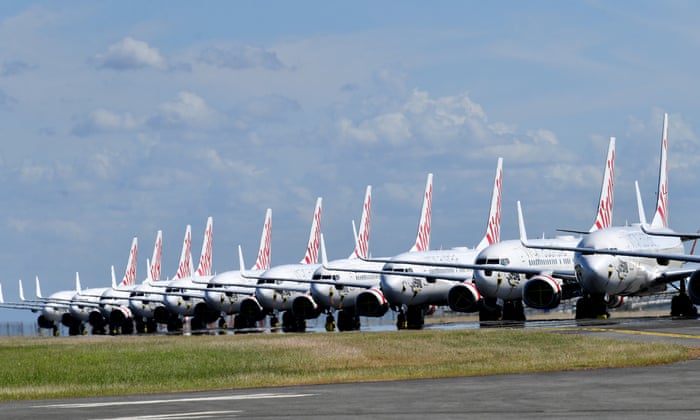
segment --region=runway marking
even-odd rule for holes
[[[585,331],[602,332],[612,332],[625,334],[638,335],[642,335],[664,337],[676,338],[691,339],[700,339],[700,336],[696,335],[675,333],[654,332],[650,331],[645,331],[622,329],[595,328],[590,327],[580,329]]]
[[[206,397],[190,397],[166,399],[127,401],[115,401],[105,402],[83,403],[51,404],[34,406],[34,408],[94,408],[114,406],[144,405],[181,402],[217,401],[236,400],[274,399],[285,398],[294,398],[312,396],[316,394],[281,394],[261,393],[259,394],[233,395]]]
[[[586,327],[569,327],[567,328],[543,328],[542,330],[555,332],[560,331],[577,331],[600,332],[619,333],[633,335],[641,335],[662,337],[686,339],[695,339],[700,340],[700,335],[685,334],[677,333],[671,333],[635,330],[608,328]]]
[[[195,419],[218,418],[224,415],[229,415],[243,413],[239,410],[228,410],[224,411],[211,411],[191,412],[167,414],[132,416],[108,418],[100,418],[94,420],[151,420],[186,419]]]

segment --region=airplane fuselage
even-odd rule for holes
[[[290,264],[272,267],[260,275],[265,279],[258,280],[258,284],[273,284],[279,286],[280,290],[275,290],[258,287],[256,288],[255,295],[259,302],[266,311],[284,311],[291,310],[293,301],[297,296],[309,295],[309,283],[299,283],[288,281],[281,281],[277,279],[292,279],[311,280],[315,270],[320,267],[320,264]],[[306,289],[302,292],[298,289]],[[289,289],[284,289],[284,287],[289,287]]]

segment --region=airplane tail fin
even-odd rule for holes
[[[637,203],[639,219],[640,224],[645,225],[647,224],[647,221],[645,212],[639,187],[638,182],[639,181],[635,181],[635,187]]]
[[[521,203],[520,201],[517,201],[518,223],[519,231],[519,235],[521,243],[527,243],[527,235],[525,226],[524,219],[522,212]]]
[[[39,278],[38,276],[35,277],[36,293],[36,297],[39,299],[43,299],[43,298],[40,285]]]
[[[270,268],[271,260],[271,216],[272,210],[268,207],[266,214],[262,232],[260,242],[259,250],[255,264],[253,268],[255,270],[266,270]]]
[[[77,293],[81,293],[82,289],[79,274],[79,272],[76,272],[75,285],[76,291]]]
[[[432,212],[433,173],[429,173],[427,179],[419,224],[415,243],[410,250],[410,252],[419,251],[425,251],[430,249],[431,216]]]
[[[124,276],[119,286],[131,286],[136,284],[136,273],[138,241],[137,237],[133,237],[132,243],[126,267]]]
[[[178,270],[174,278],[178,279],[179,278],[191,277],[193,269],[192,270],[191,251],[191,225],[187,225],[184,239],[179,263]]]
[[[659,178],[657,202],[655,214],[652,220],[651,225],[652,228],[664,228],[668,227],[668,168],[667,164],[668,132],[668,114],[665,113],[663,122],[661,151],[659,169]]]
[[[369,253],[368,248],[369,244],[370,232],[371,196],[371,185],[367,185],[362,214],[360,221],[360,230],[355,239],[356,246],[349,258],[367,258]]]
[[[117,288],[115,271],[114,266],[113,264],[111,267],[111,285],[112,289],[113,289]]]
[[[210,276],[212,272],[212,256],[213,234],[213,219],[210,215],[207,220],[203,243],[199,261],[196,273],[200,276]]]
[[[239,272],[243,273],[245,270],[245,265],[243,256],[242,249],[241,245],[238,245],[239,265]]]
[[[503,160],[500,156],[497,162],[497,166],[492,195],[486,233],[476,248],[478,250],[482,250],[487,246],[496,243],[500,241],[501,215],[502,178],[502,164]]]
[[[612,221],[613,207],[614,164],[615,162],[615,137],[611,137],[610,139],[606,163],[597,213],[595,221],[589,231],[590,232],[609,227]]]
[[[304,258],[299,262],[302,264],[316,264],[318,261],[319,246],[320,242],[321,225],[322,203],[322,199],[320,196],[317,200],[312,222],[311,229],[306,251]]]
[[[155,281],[160,280],[161,272],[162,248],[162,231],[158,230],[156,240],[154,246],[153,254],[149,264],[147,264],[148,270],[148,274],[149,280]]]
[[[323,234],[321,234],[320,239],[321,258],[321,262],[323,266],[328,266],[328,261],[326,251],[325,243]]]
[[[19,283],[19,296],[21,301],[25,301],[24,293],[23,288],[22,281],[20,278]]]

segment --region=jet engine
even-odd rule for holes
[[[389,307],[388,302],[383,294],[379,289],[371,288],[358,294],[355,301],[356,314],[360,316],[377,317],[381,317],[388,311]]]
[[[622,296],[615,295],[613,296],[606,296],[606,299],[605,299],[607,307],[611,309],[618,308],[624,303],[624,297]]]
[[[255,297],[247,297],[242,299],[240,305],[240,313],[243,314],[249,318],[257,321],[263,319],[265,315],[264,309]]]
[[[208,324],[217,321],[220,317],[220,312],[216,311],[211,308],[204,302],[200,302],[195,305],[194,309],[194,313],[195,317],[199,318],[206,324]]]
[[[465,281],[452,287],[449,291],[447,301],[449,306],[453,311],[462,312],[475,312],[480,309],[482,298],[475,285],[469,281]]]
[[[523,286],[522,295],[522,301],[528,306],[537,309],[552,309],[557,307],[561,301],[562,295],[561,281],[552,277],[545,275],[537,275],[528,280]]]
[[[320,313],[320,310],[317,304],[310,295],[302,295],[295,298],[292,303],[292,311],[295,316],[299,318],[306,319],[312,319],[318,317]]]

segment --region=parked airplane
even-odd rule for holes
[[[311,229],[306,251],[304,258],[297,264],[290,264],[275,266],[270,268],[259,275],[255,276],[247,272],[241,272],[241,276],[257,280],[255,295],[258,301],[267,313],[271,313],[270,324],[272,329],[279,325],[277,314],[282,310],[282,328],[284,332],[304,331],[306,327],[306,320],[293,314],[291,304],[295,297],[309,292],[309,284],[299,284],[294,280],[310,280],[315,269],[319,267],[318,257],[321,229],[322,200],[319,196],[317,200],[312,221]]]
[[[154,293],[163,290],[152,286],[148,283],[160,280],[161,270],[162,248],[162,231],[158,230],[156,238],[152,258],[147,261],[147,272],[145,280],[131,289],[129,296],[129,307],[133,315],[135,322],[136,332],[141,333],[156,332],[157,328],[157,324],[155,320],[154,312],[157,307],[164,306],[162,302],[162,295]]]
[[[99,302],[101,310],[109,322],[110,334],[114,335],[119,334],[133,334],[135,320],[130,307],[130,296],[136,284],[136,277],[138,242],[136,236],[133,240],[123,278],[121,282],[117,285],[113,265],[111,269],[112,287],[106,290],[101,296]]]
[[[690,276],[691,296],[695,295],[699,275],[697,266],[691,265],[681,268],[681,261],[700,261],[684,254],[684,248],[681,239],[689,236],[676,233],[668,228],[668,115],[664,114],[656,209],[651,224],[647,224],[640,209],[640,223],[629,226],[617,226],[601,229],[583,238],[576,245],[556,248],[574,253],[575,272],[583,290],[583,296],[577,303],[577,318],[599,318],[608,316],[604,303],[627,296],[638,296],[655,294],[666,290],[668,284],[680,280],[681,292],[672,303],[672,315],[695,316],[696,311],[685,291],[685,279]],[[526,245],[532,247],[536,245],[525,240]],[[638,202],[641,207],[640,195],[637,190]],[[548,289],[543,289],[544,293],[551,293]],[[697,304],[700,300],[695,296],[694,300]]]
[[[176,330],[181,328],[184,317],[190,317],[190,323],[192,331],[202,329],[209,323],[218,320],[218,314],[210,311],[205,313],[203,317],[195,316],[194,308],[198,304],[204,302],[204,294],[197,283],[208,282],[212,275],[213,219],[209,217],[206,225],[200,258],[196,272],[191,273],[191,258],[187,256],[182,259],[176,278],[163,284],[159,282],[150,282],[152,286],[164,288],[163,301],[167,314],[156,308],[156,319],[162,323],[168,323],[169,330]],[[183,244],[183,255],[190,254],[188,244]]]
[[[205,302],[198,304],[195,308],[195,313],[198,317],[201,311],[213,311],[226,315],[234,315],[233,327],[238,330],[254,327],[256,322],[264,319],[265,312],[255,296],[255,291],[257,280],[241,276],[241,270],[231,270],[214,276],[203,286]],[[255,264],[247,273],[254,276],[261,274],[270,267],[272,220],[272,210],[267,208],[261,236],[259,250]],[[242,252],[239,245],[239,261],[242,261]],[[240,262],[240,266],[244,268],[244,263]]]
[[[559,285],[559,294],[551,297],[566,299],[577,296],[580,290],[573,267],[573,253],[569,251],[527,248],[521,244],[520,240],[507,240],[487,246],[477,256],[474,264],[468,264],[445,262],[429,264],[438,267],[454,267],[473,270],[474,282],[483,299],[479,312],[480,321],[505,320],[525,320],[523,302],[529,306],[542,309],[552,309],[560,303],[558,299],[546,299],[538,290],[541,283]],[[600,198],[595,220],[588,232],[577,232],[583,234],[588,234],[609,225],[612,218],[615,137],[610,139]],[[547,246],[572,246],[580,240],[574,236],[566,235],[548,239],[538,239],[530,242]],[[429,263],[413,262],[412,265],[421,265]],[[498,300],[503,301],[502,305],[498,305]]]

